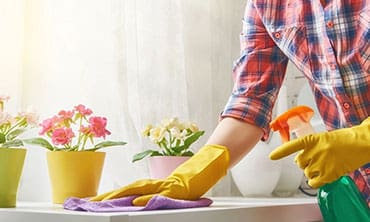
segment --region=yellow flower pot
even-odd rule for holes
[[[47,160],[50,179],[52,190],[52,197],[53,203],[62,204],[69,197],[74,197],[83,198],[97,195],[98,190],[105,157],[105,152],[77,151],[68,152],[62,151],[47,152]]]
[[[27,150],[22,148],[0,148],[0,208],[5,208],[16,207],[16,202],[18,187],[22,171]]]

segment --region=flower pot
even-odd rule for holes
[[[105,152],[77,151],[73,151],[69,152],[61,151],[47,152],[47,160],[50,179],[52,190],[52,197],[53,203],[59,204],[63,203],[69,197],[74,197],[83,198],[97,195],[98,190],[105,157]]]
[[[191,157],[185,156],[153,156],[148,158],[149,164],[149,170],[151,178],[156,179],[163,179],[167,177],[180,165],[190,158]]]
[[[16,207],[16,202],[18,187],[22,171],[27,150],[22,148],[0,148],[0,208],[5,208]]]

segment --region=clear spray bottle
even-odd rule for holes
[[[344,175],[335,181],[329,184],[327,184],[319,188],[317,197],[321,213],[325,222],[370,222],[370,211],[365,200],[361,195],[357,187],[353,181],[349,176]],[[314,113],[312,109],[306,106],[297,106],[282,114],[272,121],[270,125],[272,130],[279,132],[283,142],[288,142],[290,139],[290,133],[295,133],[296,137],[300,137],[315,133],[310,121]]]

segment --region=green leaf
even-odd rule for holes
[[[190,147],[188,147],[184,145],[176,147],[174,147],[172,149],[172,153],[169,153],[168,157],[169,156],[176,156],[180,155],[183,151],[189,148]]]
[[[176,156],[180,154],[179,150],[178,152],[176,148],[167,148],[162,150],[162,154],[165,156]]]
[[[204,133],[204,131],[199,131],[190,136],[185,140],[183,145],[178,147],[172,148],[172,149],[176,155],[185,156],[189,154],[183,151],[187,151],[193,143],[197,141],[201,135],[202,136]],[[194,152],[189,151],[192,153]]]
[[[159,152],[155,150],[146,150],[140,153],[135,154],[133,157],[132,163],[133,162],[135,162],[144,158],[148,156],[161,156],[163,155]]]
[[[114,146],[122,146],[128,143],[120,141],[104,141],[102,142],[101,142],[95,145],[94,148],[90,149],[87,149],[87,151],[95,151],[102,148]]]
[[[5,135],[2,133],[0,133],[0,144],[4,143],[6,140]]]
[[[189,150],[190,151],[187,151],[181,154],[181,156],[189,156],[189,157],[194,155],[194,153],[193,152]]]
[[[14,147],[18,147],[23,146],[23,144],[22,140],[17,139],[15,140],[9,141],[5,143],[4,143],[0,146],[6,148]]]
[[[22,140],[26,143],[39,146],[43,147],[51,151],[55,150],[54,149],[54,148],[46,139],[40,138],[32,138],[28,139]]]
[[[196,132],[185,140],[184,143],[184,144],[186,148],[190,147],[191,143],[192,144],[199,139],[199,137],[203,135],[205,131],[199,131],[197,132]]]
[[[163,156],[163,153],[158,151],[153,151],[151,155],[149,156]]]
[[[73,120],[75,123],[79,118],[83,118],[82,117],[80,113],[76,113],[75,118],[74,116]]]
[[[17,129],[12,131],[7,135],[7,139],[8,141],[13,140],[18,136],[26,131],[26,129]]]

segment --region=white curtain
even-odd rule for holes
[[[122,148],[106,148],[107,156],[100,188],[101,192],[148,176],[146,161],[131,163],[134,154],[151,145],[139,135],[147,123],[155,123],[166,117],[178,116],[180,119],[196,121],[206,133],[195,149],[205,142],[217,123],[219,113],[223,108],[232,88],[231,72],[232,64],[239,54],[239,36],[245,1],[211,0],[67,0],[60,1],[48,0],[0,0],[0,94],[7,94],[12,97],[8,107],[12,112],[31,106],[40,114],[41,119],[48,117],[63,109],[67,109],[81,103],[93,109],[94,113],[108,117],[108,128],[112,133],[110,140],[124,140],[129,143]],[[22,200],[45,201],[50,200],[50,190],[47,172],[45,150],[41,148],[28,146],[28,150],[18,197]],[[227,193],[230,189],[230,182],[226,181],[217,189]],[[27,136],[36,136],[38,131],[29,132]]]

